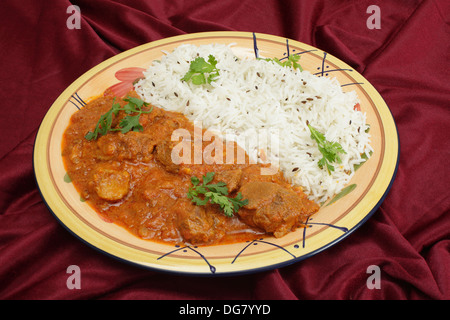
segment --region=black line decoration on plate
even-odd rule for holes
[[[328,77],[330,73],[340,71],[345,71],[352,72],[355,70],[346,68],[340,69],[329,69],[330,67],[326,62],[327,53],[323,51],[323,57],[321,61],[321,65],[315,68],[320,71],[312,74],[319,77],[324,76]],[[286,52],[284,53],[282,58],[279,58],[279,62],[285,59],[288,59],[292,50],[292,54],[299,55],[304,54],[309,52],[318,51],[317,49],[306,50],[299,52],[295,52],[296,50],[290,48],[289,43],[289,39],[286,39]],[[259,48],[258,48],[256,35],[253,31],[253,44],[255,56],[257,60],[259,57]],[[352,82],[350,83],[342,84],[341,87],[353,85],[359,85],[364,83],[362,82]]]
[[[70,104],[71,103],[79,110],[86,105],[86,102],[79,96],[77,92],[75,92],[71,97],[69,100]]]
[[[263,240],[263,238],[259,238],[261,239],[251,240],[253,241],[247,241],[248,243],[234,258],[231,263],[232,264],[236,261],[239,256],[248,248],[252,245],[258,245],[258,243],[268,244],[284,251],[290,255],[294,258],[296,258],[296,256],[290,252],[285,248],[276,244],[272,243],[268,241]]]
[[[332,224],[315,222],[309,222],[314,219],[310,217],[308,217],[303,228],[302,247],[303,248],[305,248],[306,244],[306,229],[311,228],[315,225],[323,225],[341,230],[343,233],[347,233],[349,230],[348,228],[344,227],[340,227]],[[298,246],[294,246],[297,248],[298,248]]]
[[[326,58],[327,54],[328,53],[324,52],[321,64],[321,66],[317,67],[318,72],[312,74],[319,77],[323,76],[327,76],[330,74],[328,73],[339,71],[347,71],[351,72],[354,70],[352,69],[329,69],[330,66],[326,64]]]
[[[283,54],[284,57],[279,59],[281,61],[287,59],[288,59],[291,54],[291,49],[289,46],[289,39],[286,39],[286,52],[284,53]],[[296,52],[296,49],[292,49],[292,54],[295,55],[299,55],[304,54],[310,52],[317,51],[317,49],[305,50],[306,51]]]
[[[289,41],[290,40],[286,39],[286,53],[288,58],[290,55],[289,45]]]
[[[297,258],[295,255],[285,248],[281,246],[260,238],[260,239],[255,240],[251,241],[247,241],[247,245],[241,250],[238,253],[234,258],[231,263],[232,264],[236,261],[239,256],[252,245],[256,245],[259,243],[267,244],[275,247],[284,251],[293,257],[294,259]],[[308,218],[305,223],[305,226],[303,227],[302,248],[305,248],[306,244],[306,229],[313,227],[315,225],[323,225],[334,228],[338,229],[345,233],[349,231],[348,228],[344,227],[337,226],[332,224],[315,222],[311,222],[309,221],[313,219],[312,218]],[[296,244],[294,247],[296,249],[300,248],[300,246]]]
[[[255,33],[253,31],[253,42],[255,57],[257,60],[259,57],[259,50],[257,46],[257,41]]]
[[[159,260],[163,258],[181,250],[184,252],[187,252],[187,250],[191,250],[203,259],[209,267],[209,268],[212,274],[216,272],[216,268],[212,265],[209,262],[205,256],[195,249],[199,248],[196,246],[193,247],[189,246],[180,247],[176,245],[176,249],[166,253],[163,255],[157,258],[157,260]]]
[[[349,86],[350,85],[354,85],[363,84],[363,82],[356,82],[354,83],[349,83],[341,85],[341,87]]]
[[[294,254],[282,246],[276,244],[263,239],[265,238],[261,238],[250,241],[247,241],[245,247],[241,249],[233,259],[231,264],[234,264],[240,255],[250,247],[253,245],[264,244],[272,246],[285,252],[290,255],[293,259],[297,258]],[[216,269],[208,260],[204,255],[197,250],[195,250],[199,248],[196,246],[193,247],[188,245],[181,247],[177,245],[174,250],[168,252],[159,257],[157,260],[159,260],[163,258],[179,251],[188,252],[186,251],[190,250],[194,252],[203,259],[210,269],[211,273],[215,273]],[[349,232],[348,228],[344,227],[337,226],[332,224],[316,222],[310,222],[313,218],[308,218],[303,229],[302,248],[305,248],[306,244],[306,229],[313,227],[315,225],[323,225],[341,230],[344,233]],[[301,247],[298,245],[294,245],[295,250]]]

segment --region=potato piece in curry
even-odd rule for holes
[[[268,236],[281,237],[303,225],[307,218],[320,208],[317,204],[309,200],[300,188],[292,186],[279,171],[272,175],[261,175],[261,168],[268,165],[251,163],[246,155],[245,162],[239,161],[228,164],[225,143],[222,163],[194,164],[194,156],[205,149],[211,141],[202,141],[200,151],[192,145],[191,160],[175,164],[171,156],[176,141],[171,140],[173,130],[182,128],[194,136],[194,125],[183,114],[164,110],[156,107],[143,106],[150,113],[142,113],[138,120],[142,130],[120,131],[120,122],[127,114],[122,110],[111,116],[111,131],[94,139],[86,139],[86,134],[93,131],[102,115],[108,112],[114,103],[124,106],[127,100],[104,96],[92,101],[73,115],[63,137],[62,154],[67,172],[81,196],[104,218],[124,227],[140,238],[176,244],[210,245],[245,241]],[[228,189],[228,197],[235,197],[239,192],[248,203],[240,208],[232,217],[225,216],[219,205],[210,203],[196,205],[187,196],[192,183],[191,177],[201,178],[209,172],[215,172],[213,183],[224,182]],[[138,98],[136,92],[130,92],[128,96]]]

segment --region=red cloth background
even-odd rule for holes
[[[450,2],[446,0],[364,0],[360,1],[336,0],[297,1],[293,0],[237,0],[221,1],[191,0],[82,0],[70,2],[65,0],[2,0],[0,14],[0,96],[1,100],[0,149],[0,299],[450,299],[450,77]],[[32,162],[33,143],[40,123],[50,106],[62,91],[84,72],[113,55],[147,42],[180,34],[219,30],[251,31],[287,37],[315,46],[343,60],[358,70],[377,88],[389,106],[397,123],[401,147],[400,161],[396,180],[382,205],[366,223],[340,243],[308,259],[280,269],[237,277],[197,278],[165,274],[132,266],[99,253],[74,237],[52,216],[41,197],[35,183]],[[66,28],[67,7],[72,4],[80,6],[82,18],[80,31]],[[81,290],[68,290],[66,268],[77,264],[81,270]],[[369,265],[378,265],[381,271],[381,289],[367,289],[367,269]],[[378,5],[381,11],[381,29],[367,29],[366,22],[370,15],[366,11],[369,5]]]

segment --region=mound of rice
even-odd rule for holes
[[[232,45],[215,44],[198,46],[187,44],[177,47],[172,53],[166,52],[161,61],[154,61],[144,74],[145,78],[136,83],[135,89],[142,99],[156,106],[172,111],[179,111],[196,124],[219,133],[224,139],[234,140],[241,145],[255,161],[276,163],[284,174],[292,183],[303,187],[311,200],[321,203],[338,193],[347,185],[354,173],[354,166],[365,161],[363,154],[368,158],[372,150],[365,113],[353,109],[359,98],[355,92],[344,93],[336,79],[315,76],[307,71],[301,71],[269,61],[246,58],[238,59],[232,51]],[[211,54],[216,58],[220,76],[212,84],[197,85],[180,81],[189,69],[190,62],[198,56],[206,58]],[[342,164],[334,164],[335,170],[329,174],[326,168],[320,169],[318,163],[322,156],[307,126],[308,123],[324,134],[327,140],[340,143],[347,154],[341,154]]]

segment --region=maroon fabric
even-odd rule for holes
[[[2,0],[0,33],[0,96],[2,100],[0,134],[0,299],[450,299],[450,165],[450,84],[450,3],[446,0],[364,1],[332,0],[300,1],[250,0],[246,1],[84,0],[71,2],[62,0]],[[41,120],[58,95],[80,75],[111,56],[144,43],[184,33],[220,30],[253,31],[291,38],[320,48],[352,65],[374,85],[388,104],[397,123],[401,146],[400,160],[397,177],[383,204],[365,224],[340,243],[306,260],[280,269],[237,277],[211,278],[195,278],[165,274],[135,267],[101,254],[72,236],[49,212],[36,187],[32,165],[33,143]],[[79,5],[82,15],[81,30],[70,30],[66,27],[67,7],[72,4]],[[77,264],[81,270],[81,290],[68,290],[66,268]],[[369,265],[378,265],[381,271],[381,289],[369,289],[366,284]],[[367,29],[366,22],[371,14],[365,11],[371,5],[378,5],[381,11],[381,29]]]

